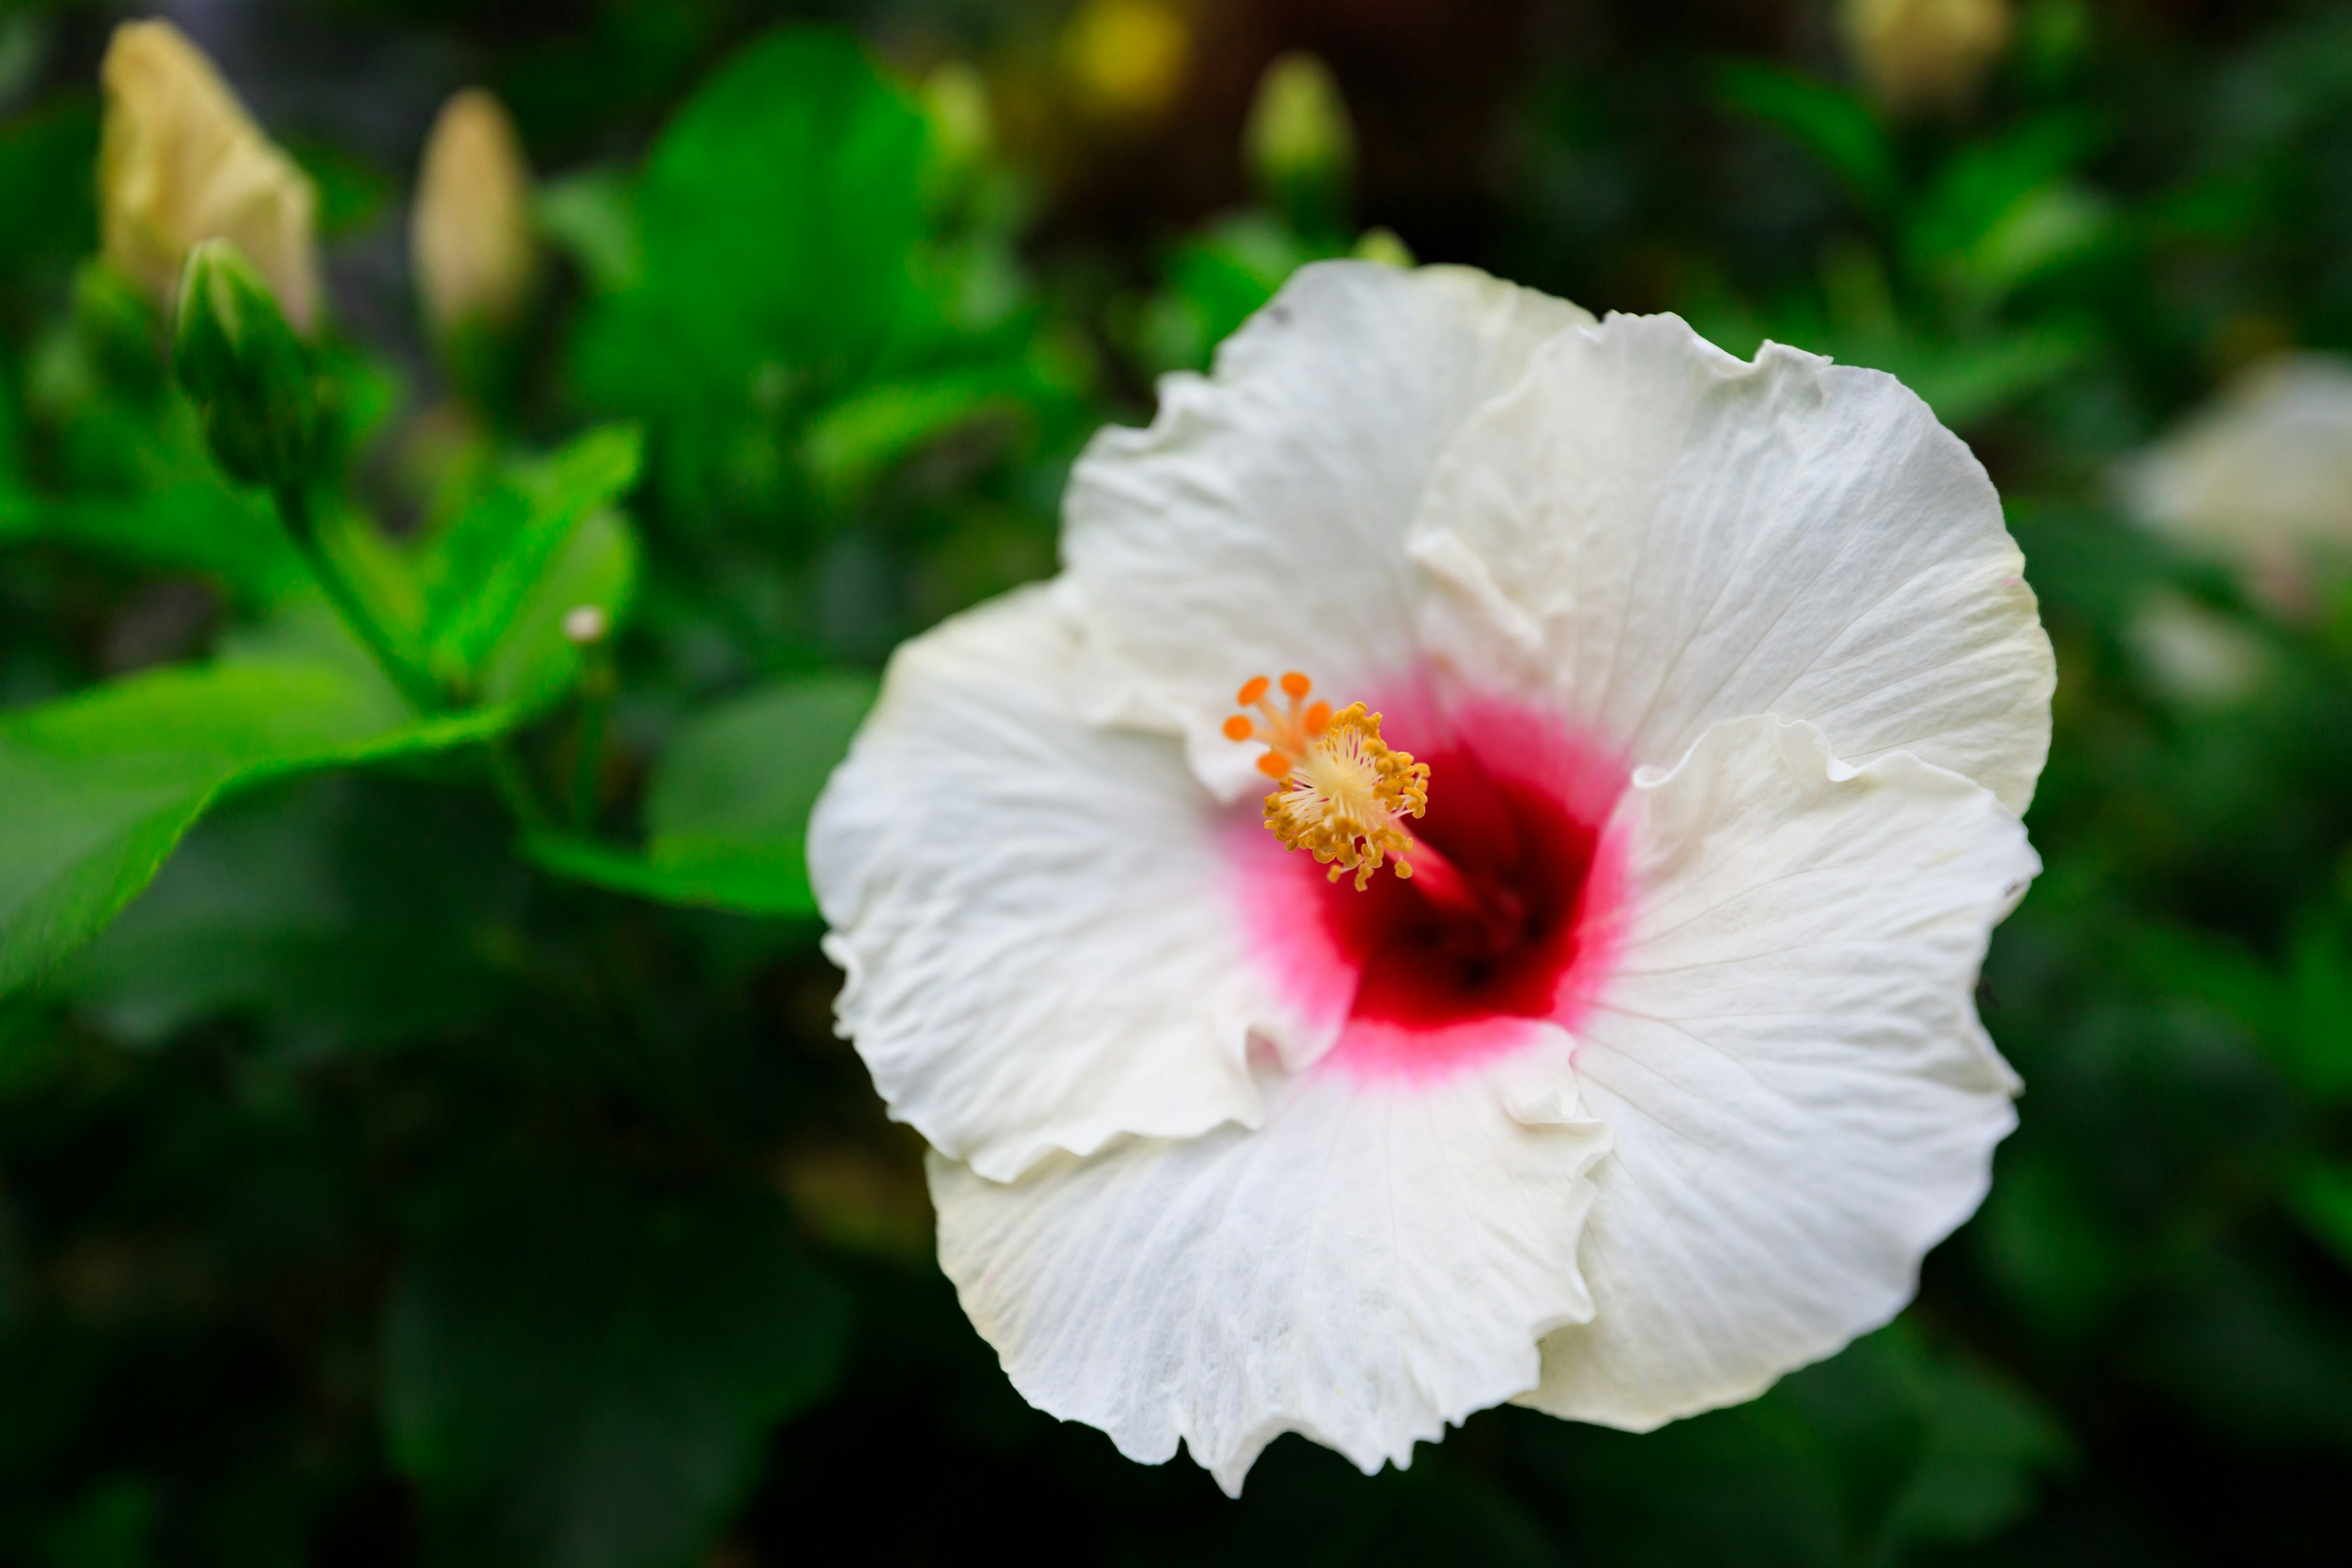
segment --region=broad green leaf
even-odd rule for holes
[[[535,215],[541,232],[577,263],[592,287],[600,291],[622,289],[633,285],[641,275],[643,263],[633,196],[626,176],[612,168],[594,168],[548,182],[536,194]]]
[[[843,757],[874,699],[876,684],[866,677],[839,674],[782,680],[699,715],[674,735],[656,763],[646,801],[650,858],[656,867],[676,874],[739,875],[761,889],[760,900],[777,912],[814,909],[801,852],[808,816],[826,779]]]
[[[1965,1543],[1985,1538],[2022,1512],[2041,1478],[2068,1457],[2065,1436],[2038,1407],[1989,1374],[1928,1347],[1906,1321],[1858,1340],[1832,1359],[1793,1373],[1753,1403],[1694,1417],[1642,1436],[1591,1428],[1568,1428],[1563,1444],[1586,1532],[1604,1561],[1631,1565],[1731,1563],[1825,1568],[1902,1561],[1906,1547]]]
[[[1170,260],[1165,287],[1149,301],[1136,328],[1138,351],[1151,370],[1206,369],[1216,346],[1272,298],[1294,270],[1319,256],[1284,226],[1261,214],[1245,214],[1220,222],[1180,248]]]
[[[193,479],[136,494],[82,493],[57,499],[26,493],[0,494],[0,540],[37,540],[64,544],[138,565],[207,573],[247,604],[267,604],[304,581],[305,569],[265,499],[214,480]]]
[[[0,816],[10,826],[0,837],[0,993],[23,985],[93,934],[149,882],[183,835],[224,791],[300,769],[371,761],[457,745],[494,732],[506,720],[491,711],[419,721],[385,694],[321,663],[255,662],[171,668],[146,673],[54,703],[0,716]]]
[[[261,787],[226,803],[191,832],[148,890],[63,970],[57,986],[116,1037],[151,1044],[201,1018],[230,1011],[257,1019],[276,1040],[304,1052],[393,1043],[428,1036],[480,1016],[499,995],[495,954],[513,942],[507,931],[521,875],[504,847],[509,828],[492,806],[474,795],[417,782],[341,775]]]
[[[551,457],[520,466],[488,484],[434,542],[420,563],[425,595],[424,638],[430,667],[440,679],[461,687],[472,685],[557,563],[570,559],[568,548],[587,520],[617,501],[636,481],[643,447],[635,428],[611,426],[583,436]]]
[[[2055,1418],[2027,1393],[1990,1371],[1956,1357],[1937,1357],[1923,1364],[1929,1420],[1927,1446],[1889,1519],[1888,1534],[1906,1543],[1960,1545],[1988,1540],[2031,1511],[2041,1481],[2073,1463],[2074,1447]]]
[[[2294,1180],[2288,1193],[2289,1205],[2308,1233],[2328,1248],[2347,1268],[2352,1268],[2352,1168],[2341,1163],[2314,1163]]]
[[[1899,189],[1898,165],[1885,129],[1869,107],[1849,90],[1755,62],[1728,60],[1717,63],[1710,75],[1714,97],[1722,107],[1779,130],[1808,150],[1866,206],[1884,207],[1894,202]]]
[[[875,688],[868,677],[838,674],[785,679],[700,714],[677,732],[656,763],[646,798],[648,845],[642,858],[583,840],[552,836],[531,838],[526,848],[533,859],[551,871],[641,898],[770,916],[805,915],[815,910],[803,854],[808,813],[872,702]]]
[[[396,1463],[418,1485],[437,1560],[511,1568],[692,1568],[757,1473],[767,1428],[819,1397],[831,1382],[845,1338],[847,1313],[841,1291],[799,1257],[788,1210],[771,1194],[715,1195],[656,1204],[598,1181],[508,1180],[459,1192],[407,1266],[394,1293],[385,1331],[387,1437]]]
[[[893,381],[863,388],[812,420],[804,437],[805,458],[818,484],[835,497],[853,496],[921,447],[988,410],[1011,405],[1018,366],[948,372],[925,378]]]
[[[517,608],[503,635],[482,668],[480,685],[484,700],[527,712],[545,708],[572,686],[581,667],[581,653],[562,633],[562,620],[569,611],[585,605],[604,609],[610,626],[618,626],[625,617],[635,587],[639,553],[635,537],[623,513],[608,508],[589,513],[549,562]]]
[[[634,284],[604,297],[583,329],[581,368],[594,395],[612,408],[670,412],[741,404],[760,366],[828,382],[857,368],[881,345],[908,285],[911,255],[921,230],[926,123],[908,94],[886,82],[856,42],[826,30],[795,29],[775,32],[740,54],[688,103],[655,142],[635,195],[643,267]]]

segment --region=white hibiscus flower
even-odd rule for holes
[[[877,707],[815,813],[809,861],[845,982],[838,1010],[894,1114],[929,1139],[943,1268],[1023,1394],[1152,1462],[1185,1445],[1229,1491],[1280,1432],[1298,1430],[1370,1470],[1502,1400],[1636,1430],[1749,1396],[1898,1311],[1924,1251],[1975,1209],[2018,1085],[1978,1025],[1970,994],[1988,936],[2038,868],[2019,820],[2046,753],[2053,659],[1990,484],[1965,447],[1892,378],[1774,346],[1743,364],[1667,317],[1605,320],[1466,269],[1310,267],[1222,350],[1213,377],[1170,377],[1151,427],[1104,431],[1072,477],[1062,578],[964,614],[899,650]]]

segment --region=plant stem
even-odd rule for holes
[[[584,832],[593,826],[598,800],[610,707],[616,683],[610,656],[602,639],[581,651],[585,666],[579,683],[579,702],[574,739],[574,763],[570,804],[573,827]]]
[[[503,804],[524,827],[534,830],[546,828],[551,821],[548,811],[541,803],[509,737],[498,736],[486,742],[492,779]]]
[[[438,687],[399,649],[356,587],[321,544],[307,492],[299,485],[276,489],[274,498],[282,521],[313,575],[345,624],[361,641],[381,670],[411,705],[425,714],[441,711],[449,705]]]

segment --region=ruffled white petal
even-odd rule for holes
[[[1583,1024],[1574,1065],[1586,1111],[1610,1127],[1616,1151],[1601,1168],[1580,1259],[1597,1307],[1592,1320],[1546,1340],[1542,1385],[1523,1402],[1562,1415],[1637,1429],[1744,1398],[1890,1318],[1911,1295],[1921,1255],[1973,1211],[1987,1188],[1991,1148],[2012,1127],[2015,1082],[1982,1032],[1970,996],[1989,933],[2038,868],[2021,825],[1983,788],[1905,754],[1854,770],[1833,762],[1818,730],[1755,717],[1712,729],[1671,775],[1640,774],[1621,810],[1632,813],[1630,927],[1619,970]]]
[[[807,842],[811,879],[831,931],[824,949],[847,975],[835,1007],[892,1111],[941,1150],[995,1177],[1010,1177],[1055,1148],[1087,1152],[1123,1131],[1184,1137],[1227,1121],[1255,1123],[1261,1108],[1246,1058],[1252,1029],[1289,1045],[1305,1030],[1246,961],[1216,839],[1231,818],[1191,777],[1172,740],[1094,728],[1075,716],[1070,689],[1080,660],[1078,633],[1048,588],[1024,590],[956,618],[903,647],[892,661],[878,704],[814,809]]]
[[[1541,1090],[1517,1090],[1491,1072],[1422,1086],[1363,1080],[1327,1064],[1270,1088],[1266,1124],[1254,1131],[1224,1127],[1195,1140],[1126,1142],[1088,1160],[1058,1158],[1004,1185],[935,1156],[929,1168],[944,1268],[1020,1393],[1050,1414],[1101,1426],[1130,1458],[1160,1463],[1180,1442],[1234,1495],[1256,1455],[1282,1431],[1297,1430],[1369,1470],[1409,1464],[1412,1444],[1535,1384],[1539,1336],[1591,1310],[1576,1263],[1576,1238],[1608,1135]],[[1555,1030],[1544,1054],[1556,1081],[1568,1081],[1567,1042]]]
[[[1217,731],[1240,682],[1255,674],[1302,669],[1338,697],[1412,667],[1416,654],[1405,537],[1438,456],[1466,416],[1518,380],[1535,346],[1592,318],[1577,307],[1462,268],[1404,268],[1335,261],[1305,268],[1219,352],[1213,378],[1175,374],[1160,382],[1159,416],[1147,429],[1107,428],[1076,464],[1066,499],[1064,555],[1083,593],[1090,630],[1129,678],[1092,694],[1093,711],[1150,711],[1182,726],[1199,774],[1230,799],[1252,785],[1254,749],[1236,748]]]
[[[1432,582],[1431,646],[1474,683],[1503,678],[1616,740],[1638,763],[1672,765],[1712,722],[1759,712],[1820,724],[1838,757],[1856,763],[1898,749],[1979,782],[2021,814],[2047,753],[2054,661],[1992,487],[1969,450],[1894,378],[1769,344],[1747,364],[1709,345],[1675,317],[1612,318],[1559,335],[1537,353],[1528,378],[1463,426],[1444,457],[1415,527],[1412,548]]]

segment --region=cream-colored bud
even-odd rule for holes
[[[1987,70],[2007,48],[2013,30],[2009,0],[1842,0],[1839,19],[1846,48],[1874,97],[1891,112],[1903,113],[1958,107],[1972,97]]]
[[[2352,363],[2315,353],[2279,355],[2241,372],[2222,392],[2159,443],[2127,464],[2121,476],[2126,502],[2143,523],[2198,551],[2234,561],[2253,595],[2284,615],[2306,615],[2314,605],[2319,583],[2352,566]]]
[[[412,261],[428,321],[436,332],[446,333],[469,321],[500,328],[513,321],[528,300],[537,266],[537,242],[530,214],[531,178],[513,121],[496,98],[480,89],[458,92],[443,106],[425,145],[412,219]]]
[[[175,298],[183,259],[195,244],[215,237],[231,241],[262,275],[287,318],[303,332],[313,329],[320,292],[314,237],[316,196],[311,182],[257,127],[207,58],[167,21],[140,21],[116,28],[100,68],[106,106],[98,168],[103,256],[110,266],[166,309]]]

